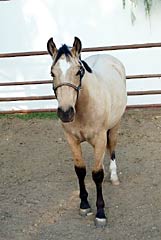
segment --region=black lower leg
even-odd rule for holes
[[[88,198],[88,194],[85,187],[85,183],[84,181],[86,174],[86,168],[84,167],[79,167],[75,166],[75,171],[77,175],[79,182],[80,191],[80,195],[79,195],[81,200],[80,207],[82,209],[86,209],[90,208],[90,206],[87,199]]]
[[[115,160],[115,151],[112,151],[111,156],[111,160]]]
[[[97,211],[96,218],[106,218],[104,211],[104,206],[105,206],[103,198],[102,189],[102,184],[104,176],[104,172],[102,168],[101,170],[97,171],[99,172],[94,172],[93,170],[92,175],[93,179],[96,185],[97,195],[97,202],[96,200]]]

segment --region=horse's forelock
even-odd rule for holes
[[[62,48],[61,46],[58,51],[55,59],[54,64],[56,64],[56,62],[60,59],[62,55],[65,55],[67,59],[68,58],[73,55],[71,53],[69,49],[69,48],[65,43],[63,46],[62,44]]]

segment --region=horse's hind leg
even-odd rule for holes
[[[119,185],[119,181],[117,173],[116,159],[115,156],[115,149],[117,142],[117,133],[120,125],[120,121],[116,126],[109,130],[108,129],[107,136],[107,147],[109,150],[111,159],[110,162],[109,171],[110,169],[110,179],[113,185]]]
[[[85,163],[82,157],[82,153],[81,149],[80,142],[77,141],[72,135],[66,134],[67,139],[72,151],[75,168],[75,171],[78,178],[80,191],[80,195],[79,195],[81,200],[80,205],[80,214],[83,216],[85,216],[91,213],[91,209],[87,197],[88,199],[88,193],[86,189],[85,184],[86,168]]]

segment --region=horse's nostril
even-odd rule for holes
[[[68,111],[70,113],[68,114],[73,114],[74,112],[74,108],[72,107],[70,107]]]
[[[61,107],[58,107],[57,112],[58,117],[64,122],[69,122],[73,120],[74,114],[74,108],[73,107],[69,107],[65,112]]]
[[[59,113],[63,111],[62,110],[59,106],[57,109],[57,113],[58,111]]]
[[[63,112],[62,108],[58,107],[57,112],[58,117],[60,117],[63,113]]]

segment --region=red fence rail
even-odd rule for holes
[[[133,49],[144,48],[148,48],[161,47],[161,43],[146,43],[144,44],[137,44],[123,45],[109,46],[101,47],[83,48],[82,52],[92,52],[101,51],[118,50]],[[54,100],[56,96],[52,95],[47,95],[49,96],[38,96],[16,97],[8,97],[0,98],[0,102],[25,101],[32,101],[37,100],[35,101],[46,100]],[[22,57],[33,56],[48,55],[47,51],[34,51],[32,52],[8,53],[2,53],[0,54],[0,58]],[[35,81],[6,82],[2,82],[1,81],[0,86],[12,86],[22,85],[43,84],[51,84],[53,80],[33,80]],[[43,112],[55,112],[56,110],[55,108],[51,109],[47,108],[49,109],[33,109],[23,110],[25,109],[19,110],[12,110],[0,111],[0,114],[3,114],[8,113],[6,114],[15,113],[22,113]],[[152,95],[161,94],[161,90],[151,90],[147,91],[129,91],[127,92],[128,96],[148,95]],[[126,79],[138,79],[157,78],[161,78],[161,74],[139,74],[137,75],[128,75],[127,74]],[[148,108],[161,107],[161,103],[159,104],[147,104],[131,105],[127,107],[128,109],[133,108]]]

